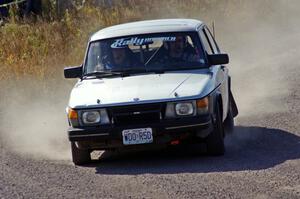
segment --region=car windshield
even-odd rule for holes
[[[196,32],[188,32],[184,33],[170,33],[156,34],[138,35],[101,40],[90,43],[85,64],[85,75],[100,74],[111,72],[127,72],[128,74],[142,72],[162,72],[170,70],[180,70],[202,68],[206,66],[203,50],[202,50],[199,39]]]

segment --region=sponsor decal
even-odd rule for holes
[[[121,48],[130,45],[143,45],[155,42],[156,41],[163,41],[161,42],[168,41],[176,41],[176,37],[162,37],[144,38],[133,37],[131,38],[125,38],[117,39],[111,44],[111,48]]]

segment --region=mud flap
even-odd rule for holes
[[[230,99],[230,104],[232,112],[232,116],[235,117],[238,115],[238,109],[232,93],[230,89],[229,95]]]

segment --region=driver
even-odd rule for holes
[[[125,51],[128,50],[124,47],[122,48],[112,48],[112,58],[113,64],[116,68],[127,67],[130,65],[130,59],[128,54],[130,54]]]
[[[170,41],[164,42],[163,49],[161,52],[159,60],[161,60],[158,62],[167,63],[186,62],[196,62],[199,60],[199,56],[197,54],[195,49],[188,43],[187,38],[186,36],[176,36],[176,40],[174,41]]]

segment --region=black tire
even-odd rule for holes
[[[209,155],[218,156],[224,155],[225,151],[224,140],[224,128],[222,120],[220,108],[219,103],[217,103],[216,114],[216,120],[215,122],[213,131],[209,134],[207,138],[206,137],[207,152]]]
[[[72,158],[74,164],[77,165],[83,165],[91,162],[91,158],[90,151],[88,150],[83,149],[79,149],[76,145],[75,142],[71,142],[71,146]]]

